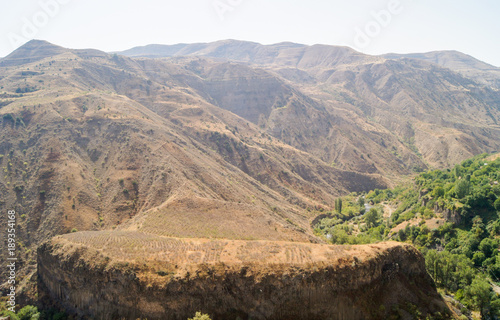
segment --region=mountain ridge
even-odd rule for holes
[[[10,54],[0,60],[0,67],[19,66],[39,61],[47,58],[65,53],[70,54],[75,54],[82,57],[87,56],[103,56],[107,54],[102,51],[94,49],[69,49],[56,45],[44,40],[30,40],[22,46],[15,50]]]
[[[289,43],[263,48],[256,44],[225,42],[197,49],[213,56],[181,56],[153,59],[140,57],[132,58],[91,49],[81,50],[65,49],[42,42],[31,42],[0,62],[0,165],[0,209],[14,208],[23,215],[19,223],[19,236],[26,248],[33,249],[54,236],[75,231],[96,231],[139,232],[169,237],[308,242],[323,242],[311,231],[311,224],[317,216],[332,209],[337,198],[348,193],[387,188],[419,172],[437,168],[447,168],[475,154],[500,150],[500,92],[449,69],[418,59],[388,59],[363,55],[346,48],[330,48],[326,46],[299,47]],[[32,250],[22,252],[19,277],[28,280],[35,270]],[[230,55],[244,62],[224,58]]]
[[[155,44],[140,46],[121,51],[113,51],[112,53],[135,57],[145,56],[150,57],[169,57],[187,55],[204,55],[211,56],[210,48],[217,48],[225,45],[242,46],[247,46],[254,50],[257,48],[264,51],[264,48],[272,49],[277,48],[286,48],[299,49],[319,47],[325,47],[331,49],[346,49],[354,53],[369,56],[368,54],[364,54],[346,46],[318,44],[312,45],[307,45],[291,42],[285,42],[273,44],[263,45],[256,42],[237,40],[223,40],[212,42],[190,44],[186,43],[169,45]],[[377,56],[380,57],[391,59],[412,58],[432,62],[459,72],[460,68],[453,65],[455,63],[464,63],[470,67],[472,63],[476,69],[489,70],[500,70],[500,68],[482,61],[470,55],[454,50],[440,50],[423,53],[411,53],[405,54],[389,53]],[[447,57],[450,61],[440,61]],[[191,48],[186,52],[182,51],[188,47]],[[376,55],[371,57],[377,57]]]
[[[401,59],[408,58],[417,59],[434,63],[457,72],[474,80],[481,83],[492,86],[499,90],[500,86],[500,68],[484,62],[470,55],[454,50],[446,50],[444,51],[435,51],[424,53],[402,54],[386,54],[381,56],[393,59]]]

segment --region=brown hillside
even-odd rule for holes
[[[36,56],[36,59],[0,67],[1,106],[0,111],[0,162],[3,170],[0,176],[0,209],[17,211],[19,224],[17,230],[20,241],[19,279],[25,279],[35,268],[34,250],[39,243],[56,235],[76,230],[96,230],[116,228],[133,229],[143,225],[146,232],[155,232],[160,227],[163,234],[172,236],[305,241],[317,242],[308,226],[314,217],[312,210],[330,208],[338,194],[387,186],[387,181],[379,175],[370,175],[338,169],[265,133],[259,126],[215,105],[210,98],[185,85],[175,74],[180,74],[182,67],[176,64],[136,61],[91,50],[70,50],[35,41],[29,43],[1,62],[6,62],[13,57]],[[6,216],[1,216],[0,223],[5,226]]]
[[[478,153],[500,150],[499,92],[445,68],[417,60],[394,60],[363,55],[350,49],[324,46],[304,46],[287,43],[272,46],[230,41],[204,45],[182,46],[168,49],[178,56],[158,59],[134,58],[92,50],[71,50],[40,41],[32,41],[0,61],[0,210],[15,209],[18,214],[19,260],[19,279],[25,284],[36,268],[35,247],[54,236],[78,230],[113,230],[185,238],[319,242],[310,229],[310,223],[320,211],[330,210],[339,195],[386,187],[420,170],[449,166]],[[6,217],[1,215],[0,224],[5,225]]]
[[[329,46],[307,46],[287,43],[265,46],[254,43],[229,40],[205,44],[170,46],[150,46],[134,48],[122,54],[133,56],[176,57],[182,56],[218,58],[247,63],[264,69],[281,78],[287,84],[307,95],[308,101],[290,93],[283,94],[281,90],[276,90],[272,101],[276,103],[270,116],[264,111],[258,121],[268,133],[295,147],[315,155],[328,163],[334,163],[344,169],[368,173],[374,172],[395,176],[432,167],[445,168],[483,151],[492,152],[498,150],[500,95],[495,86],[490,88],[480,81],[481,77],[464,71],[471,70],[482,72],[488,69],[485,64],[465,55],[452,52],[439,54],[444,58],[435,58],[400,59],[396,56],[375,57],[364,55],[348,48]],[[246,99],[250,96],[259,97],[267,95],[265,91],[251,92],[256,88],[249,83],[219,77],[218,84],[222,81],[227,95],[226,100],[239,92],[247,92]],[[212,83],[213,72],[208,77],[203,74],[204,68],[197,68],[202,78]],[[188,60],[184,68],[190,68],[201,63]],[[233,104],[218,101],[222,107],[232,108]]]
[[[469,55],[456,51],[435,51],[433,52],[410,54],[388,54],[383,56],[392,59],[403,59],[407,58],[423,60],[434,63],[464,75],[479,83],[481,83],[500,89],[500,68],[491,65],[483,62]]]

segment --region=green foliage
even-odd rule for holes
[[[390,189],[384,190],[376,189],[374,190],[369,192],[366,197],[366,200],[370,200],[374,203],[376,204],[385,201],[389,200],[394,197],[395,193],[396,193],[400,190],[394,189]]]
[[[485,260],[486,258],[485,254],[482,252],[478,251],[473,254],[472,261],[474,262],[475,266],[480,267]]]
[[[36,320],[40,319],[40,314],[38,311],[37,307],[33,306],[25,306],[17,313],[17,317],[18,316],[20,320]]]
[[[499,197],[495,200],[494,205],[495,210],[499,211],[500,213],[500,197]]]
[[[462,180],[462,179],[456,182],[455,188],[455,192],[458,199],[461,199],[468,195],[470,191],[470,182],[466,180]]]
[[[482,319],[489,319],[492,314],[497,315],[499,310],[498,309],[498,299],[494,293],[489,283],[484,279],[480,277],[476,277],[472,282],[470,286],[464,288],[463,294],[464,298],[463,301],[469,306],[475,309],[480,311]]]
[[[28,86],[23,88],[19,87],[17,88],[15,92],[18,93],[27,93],[34,92],[38,90],[36,87],[32,87]]]
[[[361,195],[358,199],[358,203],[359,207],[364,207],[365,203],[365,198],[362,196]]]
[[[67,320],[68,318],[67,314],[64,312],[60,311],[56,309],[50,308],[52,309],[45,310],[41,312],[41,320]]]
[[[0,314],[2,316],[9,316],[11,320],[36,320],[43,319],[41,314],[38,310],[38,308],[34,306],[30,305],[26,306],[21,309],[16,313],[6,310],[1,311]],[[2,306],[2,310],[6,307]]]
[[[433,197],[440,198],[444,196],[445,195],[445,191],[443,187],[441,186],[437,186],[433,191]]]
[[[365,214],[364,218],[367,225],[370,228],[376,227],[378,225],[379,219],[380,218],[377,210],[373,208],[372,208]]]
[[[490,238],[484,238],[479,245],[478,249],[484,254],[486,258],[488,258],[492,256],[495,252],[495,251],[498,247],[498,243],[497,241]]]
[[[341,214],[342,212],[342,198],[339,198],[335,200],[335,210],[339,213]]]
[[[55,313],[51,318],[51,320],[66,320],[67,318],[67,317],[66,313],[62,312],[57,312],[59,313]]]
[[[425,257],[426,267],[438,287],[442,288],[468,307],[481,312],[483,318],[492,318],[500,316],[500,299],[491,289],[490,282],[500,282],[500,184],[500,158],[493,161],[486,160],[488,155],[484,154],[462,162],[451,170],[434,170],[419,174],[412,183],[407,183],[390,190],[375,189],[363,197],[356,198],[351,195],[342,198],[346,207],[345,211],[364,206],[365,201],[374,206],[366,214],[350,216],[346,213],[332,216],[322,220],[315,228],[316,233],[324,235],[333,243],[344,244],[354,244],[369,243],[386,240],[397,240],[411,243],[421,250]],[[458,226],[449,221],[432,230],[427,227],[425,222],[444,211],[458,217],[461,222]],[[382,215],[387,205],[396,208],[389,219],[381,219]],[[404,228],[399,227],[396,233],[393,228],[408,220]],[[424,219],[418,224],[415,218]]]

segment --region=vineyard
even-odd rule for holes
[[[281,208],[275,207],[267,208],[263,205],[253,205],[202,198],[191,195],[176,198],[168,201],[165,205],[139,214],[132,219],[118,226],[116,230],[131,231],[136,231],[168,237],[193,238],[208,238],[240,240],[256,240],[318,242],[318,239],[311,236],[305,231],[307,227],[307,219],[290,208]],[[284,218],[288,216],[293,218]]]

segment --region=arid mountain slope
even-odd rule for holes
[[[435,52],[408,54],[387,54],[383,56],[389,59],[403,59],[407,58],[423,60],[429,62],[448,68],[474,80],[474,81],[488,85],[500,89],[500,68],[494,66],[483,62],[469,55],[456,51],[433,51]]]
[[[336,195],[351,191],[365,190],[386,185],[384,177],[396,180],[414,170],[447,166],[473,154],[500,149],[498,92],[436,65],[416,60],[396,61],[362,55],[350,49],[321,46],[310,47],[286,43],[270,46],[231,41],[205,45],[179,46],[184,54],[204,52],[220,58],[246,53],[248,61],[263,64],[259,66],[197,57],[179,57],[162,59],[128,58],[92,50],[69,50],[41,41],[32,41],[0,61],[2,132],[1,150],[4,173],[1,181],[6,207],[18,205],[25,208],[29,230],[41,230],[27,239],[38,240],[73,229],[109,228],[122,223],[137,214],[147,216],[151,209],[167,215],[176,213],[182,226],[196,218],[178,213],[206,211],[219,216],[222,207],[230,220],[244,221],[238,217],[248,210],[270,218],[251,217],[248,221],[267,221],[270,233],[259,227],[256,234],[244,233],[247,237],[281,239],[280,229],[309,233],[306,208],[330,207]],[[210,231],[194,229],[187,236],[217,235],[222,230],[217,221]],[[293,67],[284,67],[292,56],[296,59]],[[235,237],[237,232],[226,229]],[[172,224],[171,230],[180,230]]]
[[[223,67],[217,67],[219,75],[211,70],[205,76],[206,67],[200,67],[200,57],[248,64],[248,69],[263,69],[300,93],[304,99],[290,93],[283,95],[280,90],[274,90],[275,111],[267,117],[268,110],[258,122],[268,133],[295,147],[313,154],[325,161],[349,170],[399,175],[431,167],[444,168],[483,151],[493,152],[499,149],[500,93],[495,86],[487,86],[482,82],[480,73],[497,69],[465,55],[454,52],[435,54],[435,58],[402,59],[393,55],[378,57],[365,55],[348,48],[321,45],[309,46],[287,43],[265,46],[254,43],[228,40],[205,44],[139,47],[121,53],[129,56],[172,57],[165,61],[184,64],[185,68],[195,71],[210,84],[215,80],[217,85],[228,93],[246,92],[245,105],[257,106],[248,102],[252,86],[250,82],[234,81],[245,77],[241,66],[232,70],[232,75],[221,71]],[[235,106],[230,93],[217,101],[221,107]],[[239,114],[255,122],[255,115]],[[210,94],[211,86],[199,90]],[[469,73],[468,69],[474,70],[478,74]],[[186,54],[191,58],[180,58]]]
[[[110,55],[94,50],[75,50],[63,49],[44,42],[32,41],[2,61],[0,69],[1,104],[0,113],[0,149],[2,169],[0,184],[2,210],[15,209],[19,215],[19,236],[24,247],[31,248],[55,235],[77,230],[95,230],[117,228],[139,228],[171,236],[306,241],[318,241],[310,231],[311,209],[330,208],[338,194],[387,186],[387,181],[379,175],[370,175],[334,168],[318,158],[272,137],[255,124],[214,104],[214,98],[187,85],[197,75],[184,69],[181,65],[159,61],[137,60]],[[287,93],[294,91],[279,80],[266,75]],[[29,251],[23,252],[22,264],[32,263]],[[24,63],[23,52],[37,58]]]

